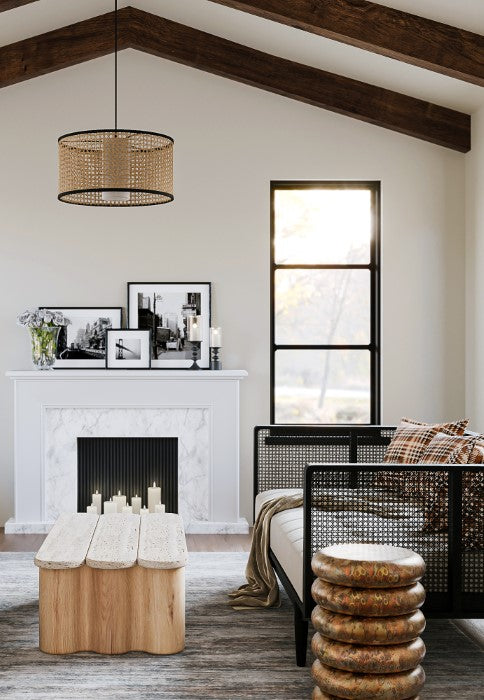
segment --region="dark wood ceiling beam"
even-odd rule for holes
[[[12,9],[39,1],[37,0],[0,0],[0,12]]]
[[[132,48],[258,88],[405,134],[461,152],[470,150],[470,116],[450,109],[392,91],[276,57],[128,6],[119,11],[119,49]],[[109,13],[0,48],[0,87],[8,86],[111,53],[114,47],[113,35],[114,13]]]
[[[484,87],[484,37],[465,30],[364,0],[210,0],[217,3],[364,49]]]
[[[114,13],[111,12],[2,47],[0,47],[0,88],[4,87],[109,54],[114,51]],[[126,16],[119,13],[119,49],[127,48],[127,39]]]
[[[465,114],[405,95],[273,56],[162,18],[134,8],[125,8],[129,11],[131,32],[130,43],[133,47],[160,57],[297,100],[459,151],[466,152],[470,149],[470,116]]]

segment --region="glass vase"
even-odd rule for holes
[[[57,344],[60,326],[43,326],[36,328],[29,328],[32,346],[32,359],[34,367],[39,370],[48,370],[52,369],[56,359]]]

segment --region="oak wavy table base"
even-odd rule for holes
[[[323,664],[317,659],[314,663],[312,669],[314,680],[322,691],[331,695],[348,700],[406,700],[415,696],[423,687],[425,680],[425,674],[421,666],[402,673],[370,674],[352,673],[331,668]]]
[[[97,569],[84,565],[74,569],[39,569],[39,624],[40,650],[50,654],[69,654],[82,651],[89,651],[104,654],[118,654],[134,651],[142,651],[154,654],[173,654],[183,651],[185,640],[185,590],[184,567],[168,570],[145,568],[137,565],[126,569]]]

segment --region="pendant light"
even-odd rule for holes
[[[114,100],[114,129],[84,131],[65,134],[58,139],[59,161],[59,200],[70,204],[117,207],[138,206],[161,204],[173,201],[173,139],[167,135],[152,132],[117,128],[117,76],[118,18],[117,0],[115,0],[114,28],[115,81]]]

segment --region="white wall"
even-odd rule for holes
[[[393,422],[403,413],[428,420],[460,417],[464,407],[464,234],[464,156],[432,145],[129,50],[120,55],[120,126],[163,131],[175,137],[176,203],[143,209],[113,210],[62,205],[56,201],[57,137],[64,132],[112,125],[112,58],[100,59],[0,91],[1,160],[0,177],[1,294],[0,299],[1,462],[0,523],[13,513],[12,431],[12,390],[3,374],[6,369],[29,367],[29,344],[26,330],[15,326],[16,313],[36,305],[124,305],[127,280],[213,281],[213,317],[224,328],[224,366],[248,369],[250,377],[242,386],[242,513],[251,515],[252,467],[252,427],[269,420],[269,183],[271,179],[369,179],[382,181],[383,221],[383,420]]]
[[[465,180],[466,184],[466,411],[480,431],[484,431],[484,316],[483,312],[484,292],[484,106],[472,116],[472,138],[473,148],[466,158]]]

